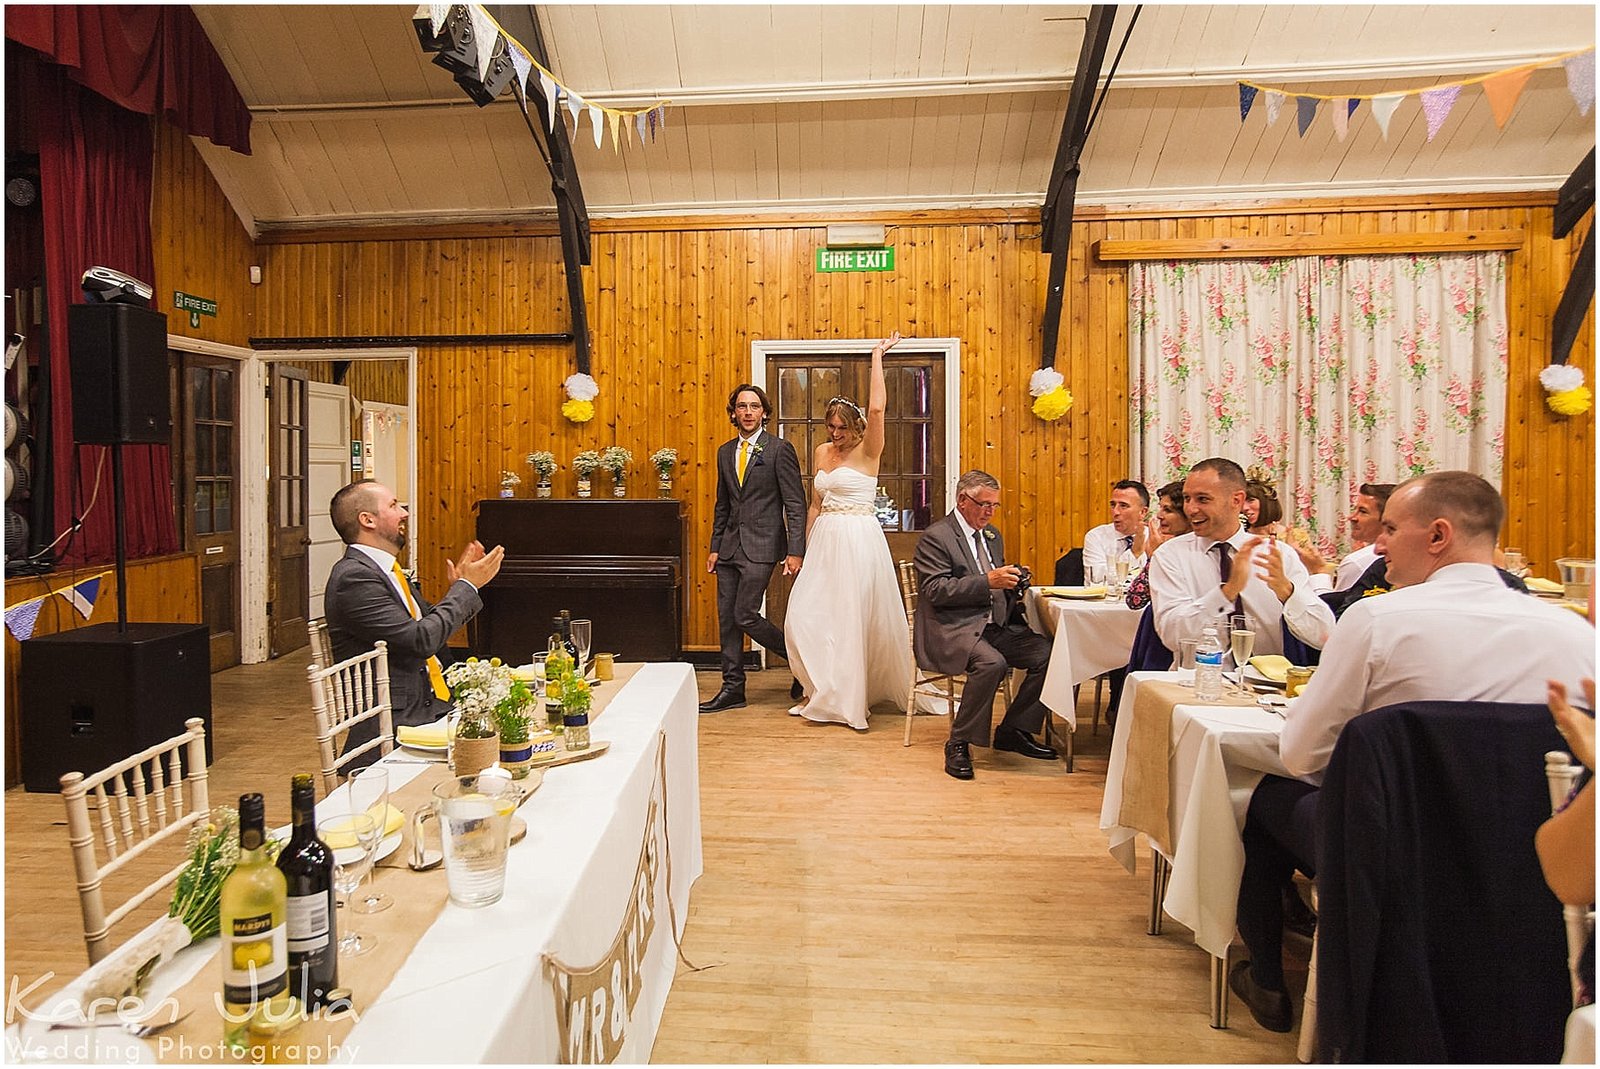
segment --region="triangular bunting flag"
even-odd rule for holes
[[[532,60],[521,48],[508,41],[509,57],[515,73],[515,81],[519,90],[525,91],[532,68]]]
[[[71,604],[85,620],[89,619],[93,613],[101,582],[102,576],[97,576],[56,592]]]
[[[1330,113],[1337,140],[1343,142],[1348,134],[1348,126],[1350,111],[1347,107],[1337,105],[1332,108]]]
[[[1314,118],[1318,106],[1320,102],[1316,97],[1296,97],[1298,133],[1303,138]]]
[[[557,92],[554,82],[546,72],[541,69],[539,73],[540,88],[545,98],[547,113],[547,129],[553,134],[555,130],[555,119],[557,103]]]
[[[620,140],[619,133],[622,115],[616,112],[607,112],[609,122],[609,126],[614,152],[620,152]]]
[[[1266,94],[1266,121],[1268,126],[1274,125],[1278,117],[1283,100],[1283,94],[1269,90]]]
[[[658,116],[657,120],[660,127],[664,129],[665,125],[665,106],[661,106],[656,109]]]
[[[647,124],[646,113],[640,112],[635,115],[635,126],[642,146],[646,145],[646,138]]]
[[[1568,87],[1582,115],[1587,116],[1593,104],[1595,95],[1595,55],[1592,50],[1569,58],[1563,62],[1568,76]]]
[[[1403,99],[1403,95],[1386,95],[1372,98],[1370,102],[1371,111],[1379,126],[1382,136],[1386,140],[1391,119],[1395,111]]]
[[[650,135],[650,139],[653,143],[656,137],[656,131],[659,121],[658,116],[659,109],[653,109],[648,112],[648,126]]]
[[[1513,111],[1522,91],[1535,68],[1527,67],[1497,74],[1486,79],[1482,84],[1483,90],[1489,101],[1497,126],[1502,128]]]
[[[1461,91],[1462,86],[1458,84],[1443,86],[1421,92],[1421,103],[1427,123],[1427,140],[1431,142],[1448,117]]]
[[[440,33],[447,19],[451,4],[429,4],[430,29],[432,33],[436,38]]]
[[[574,125],[573,133],[576,134],[576,125],[585,106],[585,101],[577,94],[569,89],[564,89],[566,96],[566,104],[572,118]]]
[[[600,106],[591,104],[588,107],[593,129],[594,141],[597,148],[601,147],[603,138],[604,112]]]
[[[1241,124],[1245,121],[1259,91],[1255,87],[1239,83],[1239,103]]]
[[[476,49],[478,76],[480,81],[486,80],[494,48],[494,44],[500,35],[493,20],[481,5],[469,4],[467,8],[471,22]]]
[[[43,604],[43,597],[5,609],[4,615],[5,625],[19,642],[26,642],[32,635]]]

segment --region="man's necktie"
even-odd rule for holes
[[[990,593],[992,622],[996,627],[1003,626],[1006,618],[1006,605],[1004,591],[991,588]],[[992,560],[987,552],[982,531],[974,531],[975,558],[980,569],[986,573],[993,568]]]
[[[430,656],[426,662],[427,671],[435,696],[441,700],[448,701],[450,697],[450,691],[444,679],[441,664],[437,656]],[[393,564],[392,570],[400,585],[408,609],[413,619],[421,619],[419,608],[411,593],[409,584],[397,559]]]
[[[1222,584],[1226,585],[1230,579],[1233,548],[1229,542],[1218,542],[1215,547],[1219,556],[1219,568]],[[1235,596],[1234,601],[1234,613],[1239,614],[1245,613],[1242,604],[1242,596]]]
[[[1133,536],[1129,535],[1120,537],[1120,542],[1122,550],[1126,552],[1131,552],[1133,541]]]
[[[749,444],[747,440],[741,439],[737,464],[737,477],[739,485],[743,484],[747,468]]]

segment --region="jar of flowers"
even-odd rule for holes
[[[535,727],[535,712],[542,712],[538,698],[527,682],[513,675],[506,698],[495,708],[493,715],[499,738],[499,766],[511,773],[514,780],[527,777],[532,758],[531,735]]]
[[[606,448],[601,454],[601,464],[613,475],[613,497],[622,498],[627,497],[626,471],[633,458],[631,452],[623,447],[614,445]]]
[[[504,469],[501,473],[499,496],[504,500],[516,497],[516,487],[523,481],[516,473]]]
[[[588,498],[592,496],[592,473],[602,466],[601,454],[593,450],[586,450],[579,453],[573,458],[572,466],[577,478],[577,497]]]
[[[678,461],[678,451],[673,448],[667,447],[656,450],[648,459],[657,472],[657,488],[659,497],[667,498],[672,496],[672,473]]]
[[[550,498],[552,493],[552,478],[557,466],[552,451],[534,451],[527,455],[527,462],[533,469],[535,476],[535,498]]]
[[[486,661],[474,657],[451,665],[445,671],[445,678],[451,689],[452,701],[459,717],[450,753],[451,767],[457,777],[473,776],[497,761],[499,754],[498,733],[494,716],[497,708],[508,698],[512,684],[511,671],[497,657]]]

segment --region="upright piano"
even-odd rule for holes
[[[534,652],[547,650],[552,620],[563,608],[592,621],[594,652],[615,652],[621,660],[670,661],[682,658],[683,613],[687,509],[678,499],[488,499],[478,502],[477,538],[487,549],[503,544],[506,556],[499,574],[480,592],[485,606],[476,618],[470,640],[480,656],[495,656],[510,664],[525,664]]]

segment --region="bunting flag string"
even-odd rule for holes
[[[557,104],[562,98],[571,115],[574,136],[585,114],[589,118],[596,147],[602,147],[605,133],[609,127],[614,152],[620,152],[625,139],[621,133],[626,122],[638,130],[641,145],[646,144],[645,133],[654,141],[656,128],[665,126],[665,109],[672,101],[664,98],[642,109],[612,108],[592,102],[567,86],[535,59],[525,46],[504,30],[484,6],[479,4],[453,5],[429,4],[426,9],[435,35],[444,24],[452,6],[464,7],[478,45],[477,56],[480,82],[486,76],[497,38],[503,42],[515,76],[515,87],[524,104],[533,78],[537,75],[537,88],[546,101],[546,128],[553,133],[557,120]],[[420,19],[422,12],[419,8],[416,18]]]
[[[1439,132],[1458,100],[1464,87],[1480,85],[1492,109],[1497,126],[1504,127],[1533,71],[1560,64],[1567,74],[1567,87],[1581,115],[1587,116],[1594,102],[1594,46],[1462,80],[1436,86],[1366,95],[1298,93],[1243,80],[1238,82],[1240,122],[1245,122],[1259,93],[1266,96],[1266,122],[1269,127],[1276,121],[1281,104],[1287,99],[1295,101],[1299,137],[1304,137],[1322,101],[1336,104],[1328,110],[1337,136],[1342,142],[1347,136],[1349,121],[1361,103],[1367,101],[1384,139],[1388,136],[1390,121],[1401,102],[1408,97],[1418,97],[1425,117],[1429,142]]]
[[[5,626],[20,643],[31,638],[44,603],[53,596],[61,596],[85,619],[89,619],[92,615],[102,582],[110,572],[103,571],[93,576],[82,579],[6,607],[4,614]]]

